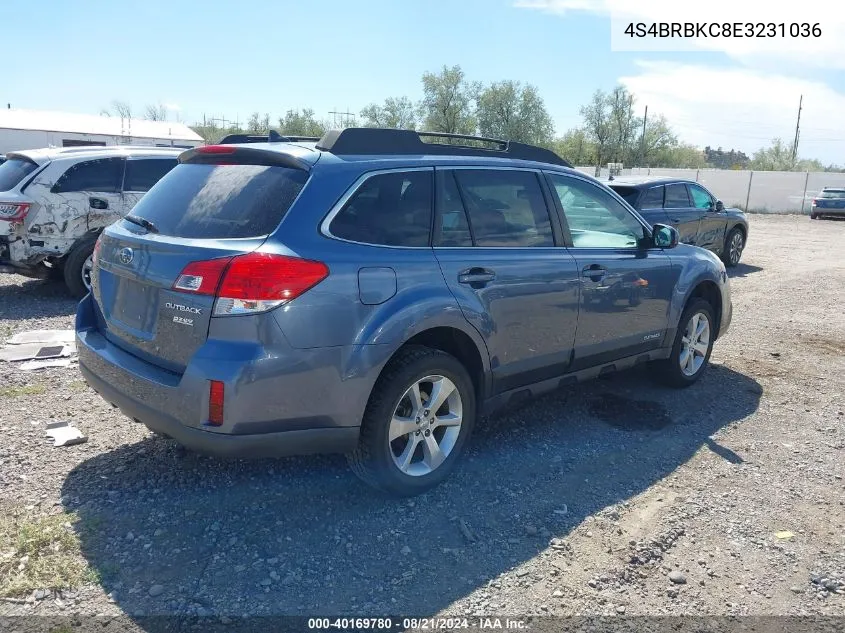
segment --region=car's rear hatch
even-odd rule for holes
[[[0,165],[0,236],[11,234],[13,223],[21,223],[32,210],[33,200],[23,194],[21,190],[21,184],[31,176],[40,166],[36,161],[26,156],[18,154],[10,154],[5,162]]]
[[[817,198],[814,201],[815,206],[820,209],[845,209],[845,189],[828,189],[821,192]]]
[[[232,146],[209,146],[183,154],[178,165],[146,194],[128,217],[105,230],[97,246],[92,291],[98,310],[98,326],[111,343],[167,370],[181,373],[195,352],[207,339],[217,289],[234,257],[259,250],[267,235],[273,232],[309,178],[309,163],[286,154]]]

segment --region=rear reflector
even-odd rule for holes
[[[208,420],[209,424],[216,426],[222,425],[224,421],[224,383],[220,381],[210,380],[209,397],[209,407]]]
[[[214,316],[224,316],[264,312],[296,298],[325,279],[330,273],[325,263],[275,254],[254,252],[234,257],[190,263],[178,277],[172,289],[194,294],[215,295],[217,299],[213,311]]]
[[[31,203],[0,202],[0,220],[13,221],[22,221],[26,216],[30,209]]]

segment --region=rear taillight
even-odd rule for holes
[[[31,205],[30,203],[7,202],[0,202],[0,220],[13,221],[22,221],[29,212]]]
[[[220,145],[208,145],[197,148],[197,153],[206,154],[231,154],[235,153],[236,149],[234,146]]]
[[[217,316],[252,314],[269,310],[296,298],[325,279],[329,274],[329,268],[321,262],[267,253],[250,253],[234,257],[189,263],[178,277],[172,289],[194,294],[215,295],[216,299],[213,314]]]
[[[812,206],[817,206],[818,200],[819,199],[814,198],[812,201]]]
[[[224,421],[224,383],[220,381],[210,380],[209,395],[209,405],[208,420],[209,424],[216,426],[222,425]]]
[[[102,233],[97,239],[95,243],[92,255],[92,261],[93,267],[96,267],[98,263],[101,248],[102,244]]]

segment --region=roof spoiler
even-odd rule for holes
[[[316,142],[320,140],[320,137],[297,136],[288,135],[284,136],[274,130],[270,130],[268,135],[230,134],[222,138],[217,145],[238,144],[262,143],[285,142]]]
[[[341,130],[330,130],[317,142],[316,149],[338,155],[440,155],[493,157],[525,160],[548,163],[571,168],[571,164],[552,151],[541,147],[505,140],[477,136],[408,130],[377,128],[348,128]]]

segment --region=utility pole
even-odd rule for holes
[[[800,129],[800,121],[803,99],[803,95],[800,96],[796,127],[795,135],[792,152],[792,160],[793,166],[797,161],[797,150],[799,141]]]
[[[348,127],[350,122],[354,120],[355,115],[349,111],[348,106],[346,112],[332,111],[328,112],[333,118],[333,125],[338,128],[338,118],[340,121],[340,127]]]
[[[645,137],[647,118],[648,107],[646,104],[645,111],[643,121],[643,127],[641,140],[640,163],[641,168],[645,157]]]

